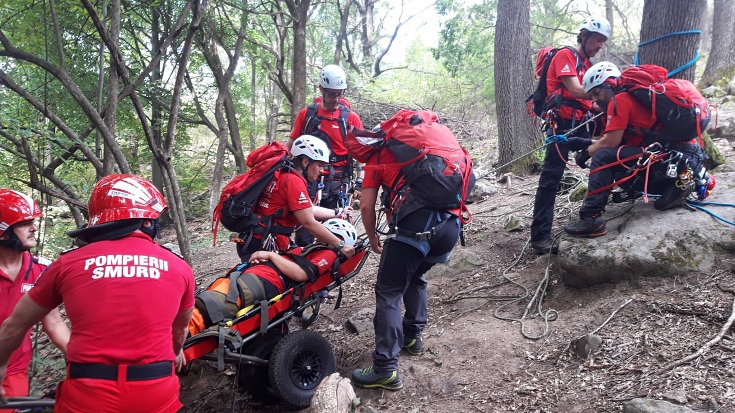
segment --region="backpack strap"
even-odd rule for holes
[[[303,134],[311,134],[319,129],[320,123],[322,119],[337,121],[343,140],[347,138],[348,124],[348,120],[351,110],[342,104],[338,104],[339,114],[339,118],[329,118],[318,115],[318,111],[319,103],[312,103],[306,107],[306,118],[305,125],[302,131]]]
[[[305,125],[302,131],[302,134],[310,134],[318,129],[321,119],[317,116],[318,110],[318,103],[313,103],[308,105],[306,109],[306,116]]]
[[[220,302],[213,298],[211,292],[208,290],[204,290],[199,292],[196,296],[196,298],[200,299],[203,303],[210,320],[213,324],[217,324],[225,320],[224,312],[225,314],[224,304]]]
[[[336,253],[337,257],[333,263],[330,274],[339,289],[337,298],[334,309],[338,309],[341,305],[342,293],[343,293],[342,286],[342,281],[339,275],[340,264],[346,261],[347,257],[337,251],[333,247],[319,243],[314,243],[304,248],[301,253],[302,257],[306,257],[309,254],[316,251],[325,249],[330,250]]]
[[[314,264],[304,257],[293,253],[284,252],[282,255],[290,259],[295,263],[306,273],[308,281],[311,282],[315,281],[320,275],[319,267]]]

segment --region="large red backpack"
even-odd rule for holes
[[[253,214],[253,210],[266,186],[281,172],[293,169],[288,158],[289,153],[286,146],[280,142],[273,142],[262,146],[250,152],[246,159],[246,164],[250,169],[243,174],[237,176],[224,186],[220,196],[220,200],[213,213],[212,231],[216,242],[217,231],[219,222],[228,230],[236,232],[242,232],[250,230],[257,226],[269,227],[275,230],[276,228],[270,225],[264,225],[264,220],[268,220],[273,217],[263,217]]]
[[[401,168],[403,177],[402,182],[393,183],[392,191],[400,192],[411,191],[408,195],[422,205],[435,210],[448,210],[459,209],[461,222],[466,223],[472,220],[465,203],[474,185],[475,177],[472,171],[472,160],[467,151],[462,147],[448,128],[440,123],[436,114],[430,111],[414,111],[405,109],[398,112],[379,126],[385,139],[376,139],[380,135],[366,133],[367,137],[356,137],[354,133],[346,143],[351,156],[360,161],[365,162],[382,147],[387,147],[396,158]],[[365,141],[371,139],[378,142]]]
[[[702,132],[710,121],[710,106],[706,100],[692,83],[686,80],[667,78],[668,73],[666,69],[655,65],[635,65],[622,70],[620,78],[620,86],[617,92],[627,92],[638,101],[652,110],[652,115],[656,121],[652,128],[660,142],[685,142],[697,137],[702,145]]]
[[[551,46],[547,46],[540,49],[537,54],[535,73],[535,77],[538,81],[537,86],[533,94],[526,99],[528,114],[540,117],[545,117],[545,114],[549,109],[558,108],[564,104],[562,98],[561,89],[563,85],[552,91],[547,91],[547,77],[550,64],[555,55],[560,51],[566,48],[573,52],[576,59],[575,71],[578,72],[583,68],[583,63],[576,49],[570,46],[555,48]]]

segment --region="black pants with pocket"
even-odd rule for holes
[[[533,218],[531,226],[531,241],[540,241],[544,239],[551,239],[551,234],[556,196],[568,161],[569,151],[567,144],[553,142],[546,146],[544,161],[539,179],[539,184],[534,199]],[[581,122],[577,121],[575,126],[571,120],[557,120],[558,127],[555,131],[551,129],[546,129],[546,135],[564,134]],[[571,135],[587,138],[591,137],[596,127],[594,122],[590,122],[588,125],[577,130]],[[582,122],[587,121],[584,117]]]

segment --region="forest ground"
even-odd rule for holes
[[[630,281],[581,289],[564,286],[553,256],[538,256],[527,248],[532,201],[538,179],[537,175],[507,179],[497,194],[469,206],[475,218],[465,229],[466,247],[456,246],[454,262],[474,262],[480,265],[439,268],[429,276],[429,321],[424,333],[425,353],[419,357],[402,354],[399,369],[405,387],[397,392],[355,389],[360,400],[355,412],[561,412],[621,412],[624,401],[645,396],[685,405],[697,412],[735,412],[735,337],[731,331],[721,332],[722,326],[733,316],[735,292],[735,257],[731,254],[720,257],[715,272],[693,273],[683,277],[634,278]],[[378,260],[373,254],[355,278],[345,284],[341,308],[334,310],[334,294],[321,306],[321,318],[308,329],[318,332],[332,344],[339,373],[348,378],[353,369],[370,365],[373,334],[356,334],[346,327],[347,319],[361,313],[369,321],[374,308],[374,285]],[[181,380],[182,412],[283,412],[284,405],[267,406],[255,401],[238,386],[233,366],[220,373],[212,362],[196,360]],[[203,288],[238,262],[234,244],[223,241],[212,247],[208,220],[196,220],[189,223],[194,247],[193,265],[199,285]],[[39,350],[34,360],[40,371],[32,380],[35,394],[51,390],[64,375],[63,359],[44,334],[37,334]],[[579,206],[559,196],[555,231],[575,217]],[[592,331],[603,340],[599,349],[583,359],[576,341]],[[670,366],[697,351],[718,335],[722,338],[699,357],[675,367]],[[511,214],[527,225],[523,231],[509,232],[503,226]],[[722,140],[716,142],[731,164],[735,159],[732,143]],[[165,229],[162,243],[176,241],[172,229]],[[722,191],[731,190],[721,183],[714,192]],[[577,168],[572,177],[585,180]]]
[[[479,257],[481,265],[471,270],[444,269],[429,277],[429,322],[424,333],[425,353],[419,357],[401,354],[400,371],[405,387],[397,392],[355,389],[361,402],[356,412],[620,412],[625,401],[638,397],[662,399],[703,412],[735,412],[735,339],[731,330],[702,356],[672,369],[666,365],[692,354],[716,335],[733,311],[735,292],[733,255],[722,256],[717,270],[711,273],[693,273],[681,278],[645,278],[582,289],[566,287],[562,282],[553,256],[538,256],[527,248],[528,230],[509,232],[502,226],[511,213],[530,225],[531,205],[538,176],[516,177],[502,186],[498,194],[470,206],[475,220],[465,229],[467,244],[456,249],[457,256]],[[322,317],[308,329],[321,333],[333,346],[339,373],[348,378],[353,369],[371,364],[372,334],[355,334],[346,327],[347,319],[361,311],[374,311],[374,285],[378,260],[372,255],[359,275],[345,285],[341,308],[333,310],[334,295],[321,308]],[[220,374],[211,362],[195,361],[188,375],[182,378],[183,412],[281,412],[285,407],[262,405],[238,388],[234,367]],[[224,242],[195,251],[194,268],[203,287],[238,262],[233,243]],[[599,350],[582,359],[577,350],[577,339],[592,331],[603,339]],[[575,217],[579,205],[559,200],[555,231]],[[208,222],[201,222],[193,233],[200,234],[203,244],[208,235]],[[734,158],[731,144],[725,141],[719,144],[731,162]]]

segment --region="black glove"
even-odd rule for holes
[[[592,144],[592,138],[574,137],[568,137],[567,140],[568,149],[571,151],[579,151],[588,147]]]
[[[584,149],[578,151],[575,157],[575,161],[578,166],[583,169],[587,167],[586,163],[591,157],[589,153],[588,148],[584,148]]]

